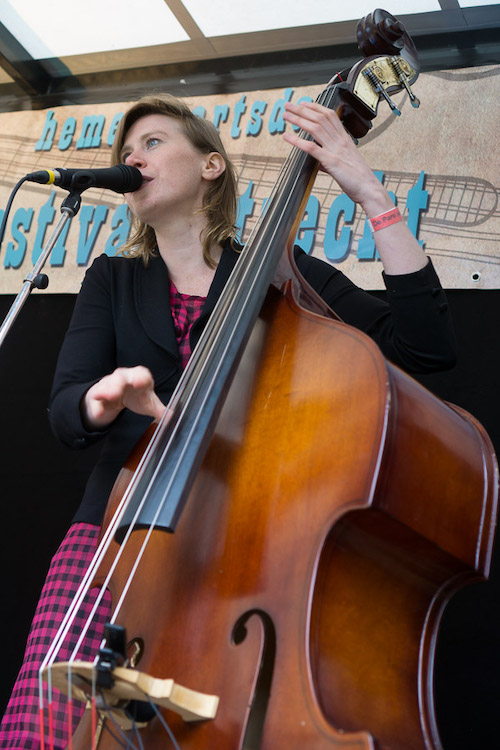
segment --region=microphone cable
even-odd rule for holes
[[[7,224],[7,220],[11,209],[14,198],[19,189],[24,182],[28,181],[28,177],[26,176],[20,179],[11,192],[9,199],[6,206],[0,227],[0,249],[1,249]]]

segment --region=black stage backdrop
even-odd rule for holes
[[[0,474],[2,504],[1,583],[1,621],[2,666],[0,712],[4,707],[20,664],[31,618],[50,558],[64,534],[76,508],[96,451],[73,452],[58,444],[50,431],[46,415],[46,407],[57,354],[70,318],[75,296],[33,292],[0,350],[0,391],[2,422]],[[455,596],[446,610],[438,643],[436,673],[436,699],[444,750],[477,750],[492,746],[497,737],[500,700],[500,548],[498,543],[490,581],[465,588]],[[498,398],[500,291],[454,291],[448,293],[460,349],[458,365],[451,372],[419,378],[421,382],[439,396],[466,409],[482,422],[489,433],[498,455],[500,444],[500,402]],[[0,296],[0,320],[4,319],[14,300],[14,296]]]

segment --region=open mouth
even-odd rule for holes
[[[143,189],[145,185],[153,180],[153,178],[146,175],[142,175],[142,182],[140,186],[133,192],[136,193]]]

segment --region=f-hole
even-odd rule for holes
[[[268,706],[275,661],[276,649],[276,631],[272,620],[268,614],[262,610],[253,609],[242,615],[235,624],[232,634],[232,641],[237,647],[245,641],[247,634],[246,624],[251,617],[255,616],[260,619],[263,629],[263,645],[261,662],[258,669],[258,674],[254,692],[250,701],[250,711],[242,743],[241,750],[260,750],[266,714]]]

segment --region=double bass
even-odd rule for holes
[[[489,573],[497,506],[498,472],[491,443],[482,427],[462,410],[441,401],[385,359],[370,338],[339,320],[300,276],[294,265],[292,246],[318,165],[302,151],[293,150],[177,387],[163,419],[149,429],[124,466],[111,495],[100,545],[83,586],[111,592],[113,612],[102,648],[93,662],[56,663],[57,643],[44,666],[43,679],[90,707],[71,738],[70,748],[171,747],[194,750],[441,750],[433,696],[433,666],[440,620],[449,598],[462,586]],[[351,136],[361,138],[368,130],[382,98],[395,108],[390,95],[405,88],[414,107],[419,104],[411,88],[418,74],[418,58],[413,43],[399,20],[379,9],[358,23],[358,40],[364,59],[332,79],[317,101],[336,110]]]

